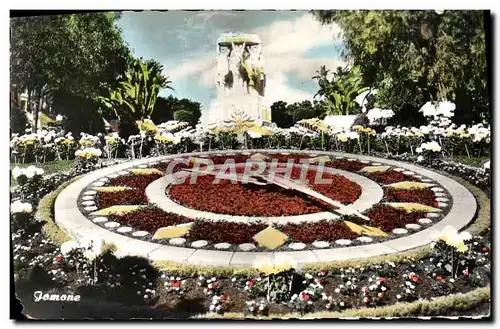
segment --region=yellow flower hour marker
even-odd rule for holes
[[[256,234],[253,238],[258,244],[269,249],[275,249],[284,244],[288,240],[288,236],[280,231],[272,227],[268,227]]]
[[[371,173],[380,172],[385,172],[390,169],[390,166],[366,166],[359,171],[362,172]]]
[[[402,209],[406,210],[408,212],[415,211],[436,212],[440,212],[443,210],[429,206],[417,203],[385,203],[388,205],[395,208]]]
[[[112,214],[119,215],[123,215],[127,213],[133,212],[145,207],[147,206],[143,205],[115,205],[117,206],[113,206],[93,212],[92,215],[104,216]]]
[[[163,227],[158,229],[155,233],[153,237],[154,240],[172,238],[178,238],[183,236],[188,232],[191,227],[192,223],[186,223],[188,224],[184,224],[173,226]]]
[[[128,170],[133,174],[136,175],[146,175],[155,174],[159,174],[163,175],[163,173],[159,170],[155,168],[136,168]]]
[[[104,186],[102,187],[93,187],[93,189],[98,191],[101,192],[119,192],[127,190],[131,190],[135,188],[124,186]]]
[[[344,221],[344,222],[352,231],[361,235],[374,236],[379,236],[386,237],[389,235],[376,227],[372,227],[365,225],[359,225],[349,221]]]
[[[400,182],[387,185],[387,187],[398,189],[421,189],[433,186],[436,184],[407,181],[402,181],[404,182]]]

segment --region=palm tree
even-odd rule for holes
[[[319,90],[315,95],[315,96],[319,95],[324,97],[324,104],[328,115],[345,115],[354,114],[359,111],[359,107],[355,100],[356,96],[370,88],[363,86],[362,77],[359,66],[355,66],[350,69],[346,69],[338,68],[331,81],[327,76],[329,72],[323,65],[313,78],[318,80]]]
[[[159,91],[164,88],[174,90],[170,85],[172,83],[167,76],[163,76],[163,65],[154,60],[131,59],[124,77],[119,83],[119,87],[113,90],[109,90],[109,97],[98,97],[108,108],[113,109],[117,117],[121,118],[123,115],[132,117],[136,120],[143,120],[150,117],[154,109],[155,104]],[[125,105],[126,112],[122,106]]]

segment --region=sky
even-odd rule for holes
[[[262,52],[265,61],[266,85],[266,101],[269,105],[280,100],[290,103],[311,99],[317,90],[317,82],[311,79],[322,64],[332,70],[343,64],[339,54],[341,45],[338,27],[334,25],[322,26],[308,11],[146,11],[136,12],[124,12],[118,23],[123,31],[123,37],[133,51],[134,57],[152,58],[164,65],[164,73],[172,81],[171,85],[176,91],[162,90],[159,95],[164,96],[171,94],[178,98],[187,98],[201,103],[203,112],[208,111],[210,104],[216,97],[215,78],[216,56],[216,41],[220,34],[227,32],[257,33],[262,42]]]

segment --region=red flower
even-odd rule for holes
[[[322,270],[321,273],[322,276],[326,276],[328,272],[327,270]]]
[[[445,282],[445,280],[442,276],[438,275],[434,278],[437,280],[443,283]]]
[[[251,287],[255,285],[255,282],[251,281],[249,281],[247,282],[248,286],[250,286]]]
[[[300,296],[301,300],[306,301],[308,301],[310,298],[308,294],[304,292],[301,292]]]
[[[364,297],[363,302],[367,304],[370,302],[370,298],[368,297]]]
[[[363,287],[362,290],[363,292],[367,293],[369,291],[368,287]]]
[[[468,269],[464,269],[466,270],[463,270],[463,274],[466,278],[469,274]]]
[[[377,279],[379,280],[378,281],[382,283],[386,281],[386,278],[385,277],[381,277]]]
[[[64,260],[63,256],[58,256],[56,259],[56,260],[58,263],[62,263]]]
[[[420,279],[417,275],[414,274],[410,274],[409,278],[414,282],[417,283],[419,283]]]
[[[213,282],[212,285],[213,288],[219,287],[221,285],[217,282]]]
[[[483,247],[481,250],[484,252],[489,252],[490,250],[491,249],[487,247]]]
[[[225,295],[221,295],[220,298],[221,300],[226,301],[230,298],[229,297]]]
[[[170,282],[172,286],[172,287],[177,288],[181,286],[181,282],[176,280]]]
[[[379,298],[383,298],[385,294],[384,292],[379,292],[378,295]]]

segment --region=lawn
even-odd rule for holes
[[[449,158],[448,160],[449,160],[461,163],[472,166],[481,167],[486,161],[490,160],[490,157],[486,156],[478,157],[470,157],[470,158],[465,155],[453,155],[455,156]]]

